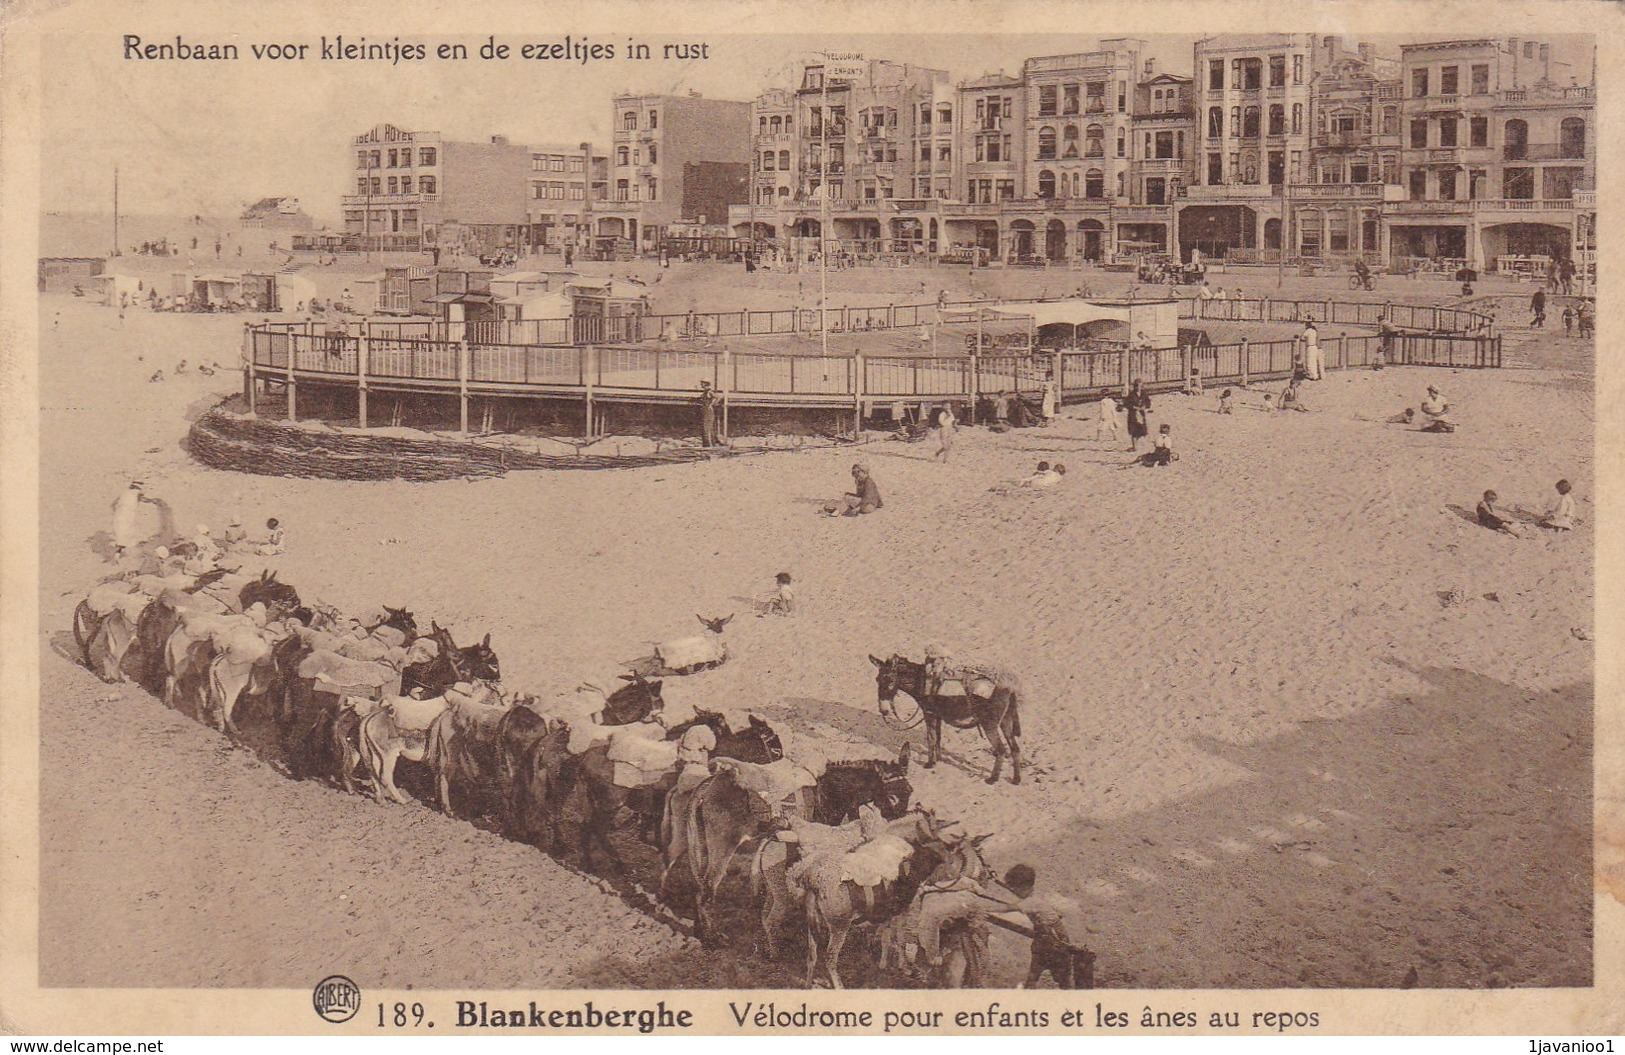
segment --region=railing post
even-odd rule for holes
[[[358,340],[357,372],[358,388],[358,421],[361,428],[368,428],[368,386],[367,382],[370,353],[370,326],[362,332]]]
[[[286,406],[287,421],[297,421],[296,393],[297,385],[295,373],[296,351],[296,343],[294,336],[289,334],[289,348],[285,372]]]
[[[726,444],[729,434],[729,394],[731,390],[731,376],[730,367],[731,355],[726,345],[714,359],[714,367],[717,373],[714,382],[720,393],[721,399],[720,432],[719,439]]]
[[[1347,331],[1341,331],[1339,339],[1338,360],[1338,369],[1346,369],[1348,365],[1348,351],[1347,347],[1348,337]]]
[[[245,400],[251,417],[256,411],[257,382],[256,371],[256,360],[257,349],[254,331],[251,324],[245,324],[244,333],[244,368]]]
[[[1267,322],[1270,321],[1270,299],[1267,294],[1261,297],[1260,305],[1261,321]]]
[[[1245,389],[1250,386],[1250,355],[1248,338],[1244,336],[1240,342],[1240,361],[1241,387]]]
[[[460,433],[466,437],[468,432],[469,400],[468,382],[469,378],[469,347],[466,340],[459,340],[458,345],[458,380]]]
[[[1064,359],[1064,352],[1060,349],[1056,349],[1053,353],[1052,376],[1057,414],[1064,401],[1064,383],[1063,379]]]
[[[863,421],[863,394],[865,386],[864,355],[858,351],[854,356],[854,373],[853,378],[854,400],[854,437],[861,436]]]
[[[581,347],[582,374],[584,394],[585,414],[584,439],[592,439],[594,435],[593,420],[594,407],[593,402],[593,391],[597,368],[595,346],[589,344]]]

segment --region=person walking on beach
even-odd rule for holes
[[[1565,305],[1562,315],[1562,321],[1566,337],[1572,335],[1575,314],[1572,305]]]
[[[1057,412],[1057,388],[1054,380],[1046,380],[1041,387],[1041,425],[1046,428],[1053,422]]]
[[[716,446],[717,434],[716,410],[718,399],[717,394],[709,381],[700,381],[701,392],[699,397],[701,433],[703,446],[708,448]]]
[[[1096,437],[1097,442],[1103,439],[1102,433],[1109,433],[1110,439],[1113,443],[1120,442],[1120,432],[1118,422],[1118,415],[1122,409],[1122,404],[1114,398],[1108,395],[1103,397],[1099,400]]]
[[[946,463],[950,454],[956,433],[956,421],[951,405],[944,405],[934,413],[934,427],[937,432],[938,448],[934,455],[934,460]]]
[[[1544,289],[1537,289],[1531,298],[1532,326],[1543,329],[1545,318],[1546,294]]]
[[[1312,321],[1307,323],[1302,335],[1305,347],[1305,357],[1304,362],[1306,379],[1317,381],[1322,379],[1324,364],[1323,354],[1319,342],[1317,329]]]
[[[1143,382],[1136,379],[1122,402],[1127,414],[1128,432],[1132,451],[1136,451],[1138,440],[1149,435],[1148,416],[1151,411],[1151,402],[1150,397],[1143,387]]]

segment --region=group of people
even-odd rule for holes
[[[1526,536],[1526,522],[1517,519],[1510,511],[1499,505],[1499,496],[1495,490],[1486,490],[1476,508],[1476,517],[1479,524],[1494,531],[1521,538]],[[1572,484],[1566,479],[1560,479],[1555,486],[1556,496],[1549,504],[1544,514],[1538,517],[1535,522],[1538,527],[1559,532],[1573,530],[1575,523],[1575,504],[1572,495]]]
[[[267,520],[263,537],[250,539],[238,515],[233,514],[225,529],[213,533],[207,525],[197,524],[192,537],[154,551],[159,562],[174,562],[181,571],[190,563],[202,562],[206,570],[213,567],[225,551],[234,550],[254,553],[261,556],[273,556],[284,552],[286,536],[280,520],[274,517]],[[111,560],[117,563],[138,552],[142,543],[155,537],[174,538],[178,535],[170,506],[162,499],[148,495],[144,480],[132,480],[112,505]],[[155,509],[158,519],[156,524],[142,518],[142,507],[149,505]]]

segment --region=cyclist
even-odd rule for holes
[[[1372,276],[1369,268],[1363,259],[1358,259],[1353,267],[1357,286],[1369,290],[1374,288]]]

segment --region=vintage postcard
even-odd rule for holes
[[[893,3],[243,4],[69,2],[8,7],[3,53],[4,399],[0,1025],[26,1035],[799,1035],[1324,1036],[1379,1033],[1512,1035],[1542,1052],[1604,1051],[1625,1028],[1625,827],[1621,814],[1620,385],[1610,287],[1624,49],[1616,4]]]

